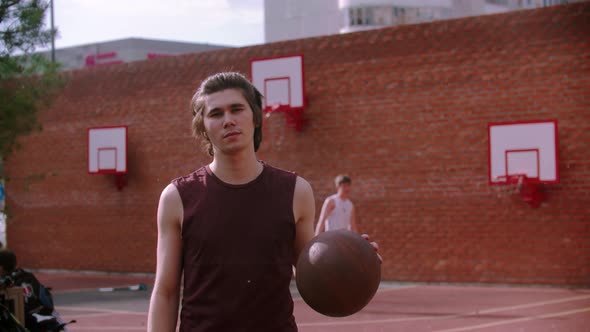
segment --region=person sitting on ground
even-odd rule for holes
[[[24,298],[25,326],[30,332],[53,331],[65,331],[65,323],[62,322],[54,308],[53,299],[49,289],[40,283],[34,274],[18,267],[16,254],[10,249],[4,248],[0,250],[0,280],[2,280],[2,288],[17,286],[23,289]]]

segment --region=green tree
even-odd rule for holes
[[[45,21],[50,4],[48,0],[0,0],[0,179],[2,175],[2,157],[6,157],[17,145],[17,137],[29,134],[34,130],[42,129],[37,119],[37,112],[40,106],[45,105],[51,100],[51,95],[59,85],[59,81],[57,73],[58,66],[37,51],[50,43],[55,32],[46,26]]]

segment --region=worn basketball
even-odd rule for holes
[[[351,315],[361,310],[368,304],[375,294],[379,286],[381,277],[381,263],[374,249],[366,239],[356,233],[346,230],[325,231],[312,239],[303,249],[298,259],[296,267],[296,283],[298,291],[305,302],[314,310],[324,315],[334,317],[342,317]]]

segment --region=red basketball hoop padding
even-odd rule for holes
[[[128,175],[119,173],[120,174],[115,174],[115,184],[118,190],[121,191],[127,184],[127,176]]]
[[[273,113],[286,113],[286,125],[289,127],[294,127],[296,131],[301,132],[307,123],[308,121],[303,116],[303,108],[293,108],[288,105],[282,105],[277,104],[270,106],[266,107],[263,111],[263,113],[269,115]]]
[[[518,187],[519,193],[524,202],[527,202],[530,206],[534,207],[538,207],[544,200],[545,196],[541,189],[540,183],[538,178],[530,178],[523,174],[514,175],[502,176],[497,179],[504,180],[499,183],[509,185],[517,185]]]
[[[545,198],[543,193],[540,189],[540,183],[537,181],[530,181],[525,175],[520,185],[520,194],[524,201],[528,203],[533,207],[538,207]]]

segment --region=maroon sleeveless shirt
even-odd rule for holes
[[[296,174],[263,164],[263,171],[257,178],[247,184],[235,185],[224,183],[211,172],[207,165],[188,175],[172,181],[180,193],[184,210],[182,231],[184,282],[181,315],[180,331],[202,332],[239,331],[297,331],[293,313],[293,303],[289,288],[292,275],[292,265],[294,254],[295,224],[293,212],[293,202]]]

